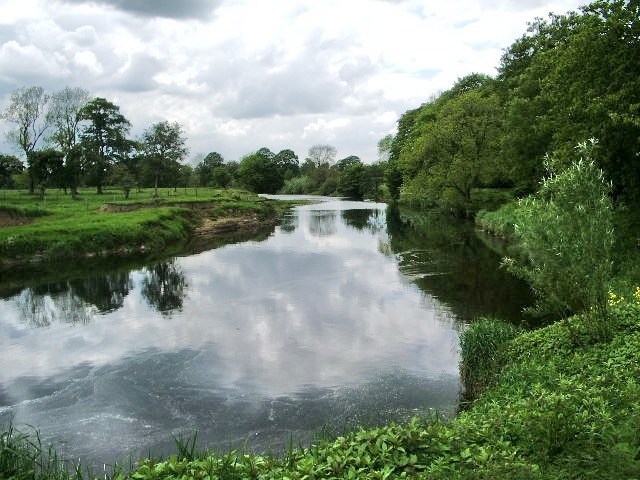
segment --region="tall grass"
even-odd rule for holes
[[[499,374],[501,368],[507,361],[505,354],[508,343],[519,334],[519,329],[513,325],[493,318],[480,318],[469,325],[460,335],[460,342],[461,354],[460,369],[461,379],[465,388],[465,400],[470,401],[477,398],[479,394],[495,381]]]
[[[66,462],[59,458],[53,447],[44,448],[39,434],[36,429],[31,433],[27,433],[15,428],[11,420],[8,425],[3,427],[0,436],[0,478],[15,480],[65,480],[81,478],[79,467],[72,470],[74,474],[70,473]]]

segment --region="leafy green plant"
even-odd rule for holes
[[[546,163],[548,174],[537,193],[521,200],[518,205],[515,233],[525,257],[521,262],[511,258],[505,259],[506,266],[513,272],[529,282],[537,296],[536,314],[550,314],[565,317],[572,313],[587,312],[593,307],[602,320],[606,318],[608,288],[612,273],[612,249],[614,244],[613,207],[609,195],[610,187],[593,158],[595,139],[578,145],[577,149],[580,159],[565,167],[561,160],[548,157]]]

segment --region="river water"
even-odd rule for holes
[[[361,425],[376,425],[437,411],[452,415],[460,398],[458,335],[463,325],[479,315],[493,314],[516,320],[528,299],[528,289],[498,268],[499,258],[479,241],[469,225],[441,217],[390,212],[384,204],[323,199],[320,203],[293,208],[265,239],[232,244],[152,264],[128,266],[106,265],[79,273],[25,279],[8,287],[0,282],[0,421],[37,426],[45,443],[53,442],[60,454],[94,467],[174,451],[174,437],[189,437],[197,430],[200,445],[224,451],[240,447],[259,452],[278,452],[291,442],[306,444],[323,430],[337,433]]]

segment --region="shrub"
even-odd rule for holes
[[[518,222],[515,226],[515,233],[525,257],[520,263],[513,259],[506,259],[505,263],[510,270],[530,283],[537,297],[537,303],[534,312],[565,317],[573,313],[585,312],[595,309],[601,318],[606,318],[607,294],[612,271],[612,250],[614,239],[612,202],[609,196],[610,186],[592,158],[595,139],[577,146],[580,159],[563,168],[560,160],[548,157],[545,163],[548,173],[537,193],[519,201],[517,214]]]

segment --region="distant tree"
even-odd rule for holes
[[[358,156],[352,155],[349,156],[337,161],[332,167],[337,170],[343,172],[352,166],[363,163]]]
[[[275,193],[283,186],[284,182],[283,178],[280,173],[274,160],[275,156],[267,148],[262,148],[255,153],[244,157],[240,163],[237,172],[238,179],[243,186],[252,191],[258,193]]]
[[[163,172],[174,171],[177,173],[179,163],[184,159],[189,150],[185,147],[186,139],[183,135],[182,127],[178,122],[170,123],[167,120],[153,125],[143,133],[141,141],[142,146],[145,156],[145,161],[147,166],[153,175],[154,181],[154,196],[158,197],[158,185],[160,176]]]
[[[65,154],[79,142],[81,132],[82,110],[90,99],[90,95],[88,91],[82,88],[77,88],[65,87],[65,88],[51,95],[49,108],[47,114],[47,121],[51,128],[52,132],[47,139],[61,151]]]
[[[212,181],[214,186],[226,189],[232,182],[232,176],[228,169],[222,166],[217,167],[213,170],[212,177]]]
[[[211,184],[213,180],[213,173],[215,169],[224,165],[224,159],[222,155],[217,152],[211,152],[195,167],[195,172],[199,179],[199,186],[207,186]]]
[[[49,96],[42,87],[32,86],[19,89],[12,92],[9,105],[2,115],[2,118],[11,123],[16,124],[16,128],[8,133],[8,139],[22,150],[26,156],[30,152],[35,150],[38,143],[43,137],[45,132],[49,126],[46,113],[49,100]]]
[[[126,165],[125,163],[121,162],[113,166],[111,170],[109,179],[111,184],[120,188],[123,192],[125,200],[129,198],[131,190],[136,186],[136,181],[135,177]]]
[[[1,118],[16,125],[15,129],[8,132],[7,137],[9,141],[17,146],[23,152],[26,157],[35,150],[38,144],[43,138],[45,132],[49,126],[46,111],[49,100],[49,96],[42,87],[32,86],[19,89],[12,92],[9,106],[2,114]],[[31,178],[29,190],[32,194],[34,190],[34,182]]]
[[[342,169],[342,174],[339,181],[339,190],[341,194],[347,197],[358,200],[362,200],[364,195],[363,188],[363,183],[365,171],[365,167],[359,160],[350,164]]]
[[[381,161],[388,161],[390,158],[394,139],[393,135],[389,134],[379,140],[377,145],[378,151],[378,159]]]
[[[126,137],[130,128],[130,123],[120,112],[119,107],[103,98],[97,97],[83,107],[80,114],[81,118],[85,123],[81,134],[81,138],[85,151],[85,163],[99,194],[103,194],[103,187],[108,175],[110,168],[132,148],[132,144]]]
[[[48,138],[49,142],[54,144],[65,156],[65,163],[63,185],[65,189],[69,186],[73,198],[77,198],[77,189],[82,169],[82,164],[80,160],[79,151],[76,147],[80,140],[82,116],[82,109],[90,101],[90,95],[88,91],[82,88],[65,87],[65,88],[51,95],[49,108],[47,114],[47,121],[51,126],[52,131]]]
[[[0,188],[14,188],[13,175],[21,174],[24,170],[24,164],[16,157],[12,155],[8,155],[0,154]]]
[[[29,152],[27,160],[28,164],[28,168],[35,185],[39,189],[41,198],[43,198],[45,193],[46,188],[57,183],[62,175],[64,163],[64,153],[53,149],[46,149],[44,150],[37,150]]]
[[[333,146],[326,144],[317,144],[312,146],[309,150],[307,159],[310,160],[318,167],[325,165],[331,166],[334,162],[337,151]]]
[[[292,150],[288,149],[284,149],[274,156],[274,160],[279,171],[284,180],[290,179],[296,176],[300,169],[298,157]]]

